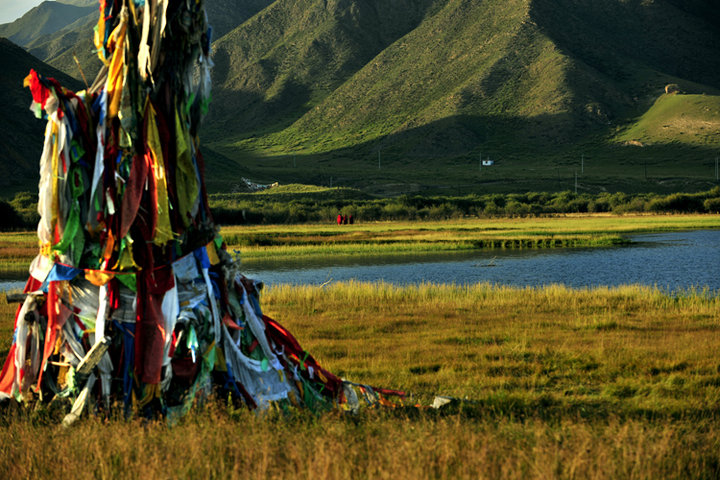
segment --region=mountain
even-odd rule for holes
[[[0,62],[4,66],[0,74],[0,103],[3,107],[0,111],[0,123],[6,127],[0,139],[0,163],[4,172],[0,179],[0,184],[5,194],[28,189],[29,184],[38,180],[38,164],[42,151],[44,131],[46,122],[35,118],[29,109],[32,99],[29,89],[23,87],[23,80],[31,68],[48,77],[54,77],[63,84],[73,89],[82,88],[76,80],[33,57],[23,49],[4,38],[0,38]]]
[[[339,0],[335,2],[278,0],[268,9],[216,42],[215,96],[212,117],[216,127],[226,133],[232,125],[235,139],[252,138],[243,144],[249,147],[260,144],[282,151],[327,151],[372,142],[400,143],[402,152],[465,153],[498,135],[505,142],[509,135],[495,130],[512,128],[515,137],[532,142],[567,142],[626,118],[660,93],[664,85],[678,80],[695,89],[715,91],[720,87],[720,36],[714,23],[671,2],[546,0],[424,1]]]
[[[217,188],[230,184],[239,168],[262,183],[271,181],[343,184],[371,189],[380,184],[406,185],[409,192],[430,185],[462,189],[566,189],[583,155],[581,187],[593,192],[607,189],[706,188],[707,162],[720,147],[717,108],[720,97],[720,11],[713,2],[698,0],[332,0],[219,0],[206,2],[214,40],[213,102],[202,132],[204,142],[224,167]],[[30,51],[78,79],[79,72],[71,53],[75,52],[88,79],[98,67],[90,43],[93,15],[78,18],[74,24],[29,42]],[[479,169],[480,159],[498,160],[492,169]],[[680,93],[664,94],[667,84],[676,84]]]
[[[53,1],[45,1],[27,12],[21,17],[13,22],[0,25],[0,37],[5,37],[17,44],[23,46],[44,35],[52,34],[66,27],[80,18],[90,14],[97,14],[98,6],[79,6]]]
[[[535,151],[537,161],[523,160],[525,170],[534,170],[549,159],[560,167],[571,152],[590,147],[602,162],[624,154],[613,146],[617,131],[630,128],[650,108],[668,83],[678,83],[686,93],[705,94],[710,104],[720,90],[720,33],[717,10],[708,7],[708,2],[617,0],[594,2],[590,0],[393,0],[278,0],[215,43],[214,101],[204,134],[218,150],[264,172],[267,179],[298,179],[293,171],[285,168],[287,155],[299,155],[322,166],[322,175],[306,175],[306,180],[327,182],[331,170],[352,184],[373,182],[377,174],[351,164],[382,156],[387,160],[388,175],[407,179],[432,162],[432,176],[448,176],[449,182],[463,181],[462,174],[451,178],[454,167],[489,151],[507,158],[519,158]],[[707,136],[706,149],[720,147],[720,139]],[[684,144],[682,135],[669,142],[676,146]]]
[[[388,46],[417,27],[435,2],[431,0],[418,0],[368,1],[278,0],[244,24],[213,44],[215,67],[213,74],[215,103],[208,123],[222,130],[238,131],[241,135],[284,129],[320,103]]]
[[[56,68],[79,80],[83,80],[83,74],[90,85],[101,68],[102,63],[95,52],[93,37],[94,28],[97,23],[97,13],[95,9],[91,14],[81,17],[66,27],[51,34],[41,36],[36,38],[25,46],[29,53],[41,59]]]
[[[20,42],[30,53],[56,68],[66,72],[78,80],[82,80],[81,70],[90,84],[101,67],[101,63],[96,54],[93,39],[93,31],[98,19],[98,2],[91,0],[75,0],[78,7],[52,2],[45,2],[13,23],[2,26],[12,30],[26,31],[27,40]],[[206,11],[213,30],[213,39],[218,39],[270,4],[273,0],[213,0],[206,2]],[[51,31],[41,31],[29,33],[32,29],[26,26],[42,23],[45,13],[49,9],[61,10],[68,13],[62,17],[64,24]]]

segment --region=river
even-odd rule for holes
[[[243,271],[250,277],[263,280],[268,285],[284,283],[297,284],[322,284],[328,282],[351,280],[374,282],[383,281],[395,284],[415,284],[424,282],[464,284],[482,282],[519,286],[539,286],[551,284],[562,284],[574,288],[636,284],[654,286],[671,291],[706,287],[714,291],[720,291],[720,229],[636,235],[630,236],[631,245],[602,248],[571,248],[508,250],[502,249],[440,254],[378,256],[374,257],[355,257],[270,261],[243,261]]]
[[[631,245],[602,248],[574,248],[507,250],[503,249],[431,254],[323,257],[270,260],[249,259],[243,262],[243,272],[248,276],[262,281],[269,286],[286,283],[315,285],[350,280],[368,282],[383,281],[394,284],[443,283],[465,284],[483,282],[524,287],[561,284],[574,288],[635,284],[655,286],[671,292],[693,288],[708,288],[714,292],[720,292],[720,230],[690,231],[635,235],[629,237]],[[25,282],[11,281],[0,281],[0,290],[21,289]]]

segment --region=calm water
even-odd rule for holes
[[[519,286],[537,286],[551,284],[563,284],[573,288],[633,284],[656,286],[672,291],[694,287],[705,287],[720,292],[720,230],[707,230],[630,236],[635,244],[629,246],[585,249],[505,250],[436,254],[395,255],[355,258],[350,257],[270,261],[248,260],[243,262],[243,270],[247,276],[264,281],[269,286],[282,283],[297,284],[320,284],[347,280],[370,281],[384,281],[395,284],[414,284],[423,282],[460,284],[486,282]],[[23,288],[24,282],[0,282],[0,290]]]
[[[243,270],[250,277],[263,280],[268,285],[284,283],[297,284],[320,284],[330,281],[356,280],[363,281],[384,281],[395,284],[409,284],[425,282],[458,284],[486,282],[519,286],[537,286],[557,283],[572,287],[613,286],[629,284],[655,285],[668,291],[696,287],[706,287],[720,292],[720,230],[712,230],[640,235],[630,237],[634,244],[630,246],[586,249],[498,250],[444,254],[408,255],[335,260],[331,259],[272,262],[248,261],[243,263]]]

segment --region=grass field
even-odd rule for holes
[[[717,478],[720,474],[720,360],[720,297],[705,291],[666,292],[638,286],[573,290],[558,286],[518,288],[481,284],[468,286],[430,285],[399,287],[386,284],[339,283],[323,287],[278,286],[263,293],[264,312],[282,322],[326,368],[353,381],[410,391],[415,402],[427,406],[437,393],[467,400],[442,411],[413,407],[390,410],[366,410],[353,417],[334,412],[319,416],[300,411],[287,416],[274,411],[259,416],[217,400],[207,403],[174,427],[137,420],[87,418],[70,430],[60,428],[57,413],[6,408],[0,414],[0,468],[7,478],[113,478],[130,475],[163,478],[642,478]],[[474,248],[497,244],[502,248],[532,248],[614,241],[632,233],[720,227],[718,215],[592,215],[544,218],[371,223],[348,226],[318,225],[227,227],[221,231],[232,249],[241,249],[243,258],[322,254],[364,254]],[[0,262],[25,268],[36,250],[34,232],[0,236]],[[14,307],[0,299],[0,359],[6,356],[12,340]]]
[[[416,392],[418,401],[427,402],[437,393],[468,399],[467,404],[446,412],[414,408],[391,411],[365,411],[355,417],[332,413],[317,417],[301,411],[286,417],[273,412],[259,416],[227,407],[221,402],[208,404],[173,428],[157,423],[90,418],[65,431],[49,413],[6,410],[0,417],[0,468],[7,478],[113,478],[127,475],[162,478],[716,478],[720,473],[720,361],[720,298],[698,290],[670,296],[655,289],[634,286],[576,290],[555,286],[519,289],[482,284],[471,286],[425,285],[404,288],[383,284],[343,283],[324,287],[276,287],[263,294],[264,312],[284,323],[325,367],[352,380]],[[10,337],[11,308],[0,304],[0,336]],[[0,349],[7,352],[7,340]]]
[[[557,248],[583,246],[605,246],[624,243],[623,235],[652,232],[720,228],[720,215],[631,215],[589,214],[546,217],[481,219],[471,218],[458,220],[411,222],[379,222],[340,226],[331,224],[228,226],[220,229],[230,251],[239,251],[244,259],[320,255],[324,256],[347,255],[401,254],[498,248]],[[28,265],[38,252],[35,232],[19,233],[0,233],[0,276],[18,278],[26,277]]]
[[[674,230],[720,228],[720,215],[568,215],[566,216],[522,218],[472,219],[425,222],[384,222],[350,225],[277,225],[224,227],[221,232],[230,248],[240,250],[243,258],[317,254],[321,255],[356,254],[363,255],[381,253],[468,250],[484,248],[548,248],[578,246],[605,246],[624,242],[623,235]]]

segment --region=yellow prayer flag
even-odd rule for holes
[[[85,270],[84,273],[85,277],[88,281],[94,285],[99,287],[104,285],[116,276],[114,273],[110,273],[99,270]]]

